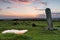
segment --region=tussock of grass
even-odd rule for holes
[[[0,40],[32,40],[32,38],[28,36],[24,35],[23,35],[11,34],[7,33],[9,34],[0,34]]]

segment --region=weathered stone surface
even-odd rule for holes
[[[45,10],[46,14],[46,17],[48,25],[48,30],[53,30],[53,26],[52,19],[51,12],[50,8],[46,8]]]

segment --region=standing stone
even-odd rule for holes
[[[50,8],[47,8],[45,9],[46,15],[48,26],[48,30],[53,30],[53,26],[52,19],[51,12]]]

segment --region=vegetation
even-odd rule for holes
[[[60,30],[54,30],[52,31],[46,30],[47,26],[47,22],[45,21],[16,21],[19,23],[17,25],[13,25],[15,21],[0,21],[0,39],[3,40],[16,40],[14,39],[19,40],[60,40]],[[19,30],[23,29],[27,29],[29,31],[23,35],[11,34],[2,34],[1,32],[5,30],[7,30],[8,29],[19,29]],[[53,21],[54,26],[53,24],[54,27],[58,27],[59,29],[60,25],[60,21]],[[34,24],[34,26],[35,26],[36,24],[36,27],[35,27],[33,27],[32,24]]]
[[[31,38],[27,36],[23,35],[11,34],[0,34],[0,40],[31,40]]]

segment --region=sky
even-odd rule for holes
[[[39,16],[37,15],[44,14],[45,14],[45,10],[46,8],[50,8],[53,14],[54,13],[60,13],[60,7],[59,3],[60,5],[60,0],[0,0],[0,18],[1,18],[5,17],[3,18],[8,17],[14,17],[27,18],[35,18]],[[56,16],[57,16],[57,15],[56,14]]]

